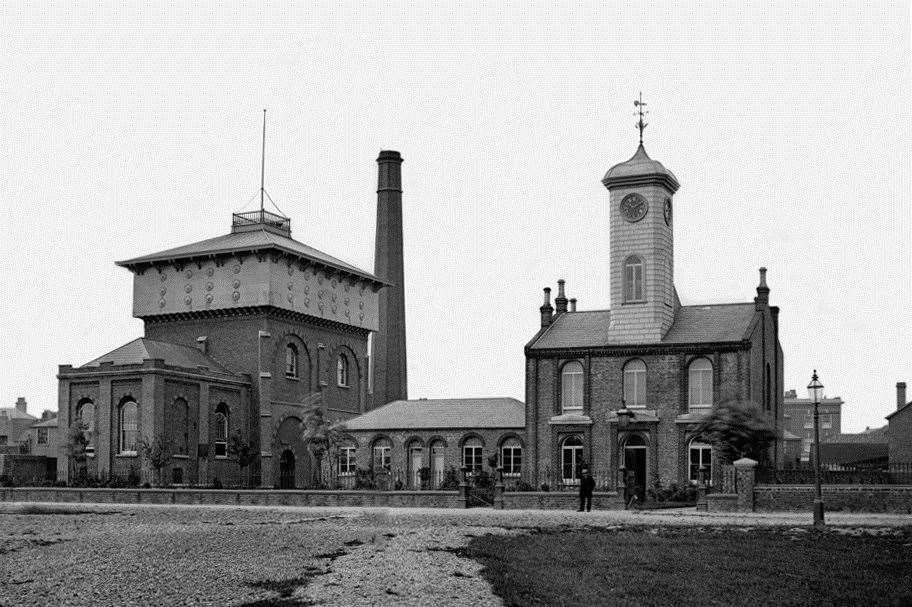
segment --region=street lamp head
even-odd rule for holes
[[[823,384],[819,381],[816,370],[813,371],[812,379],[808,387],[809,394],[814,402],[818,402],[822,399],[823,395]]]

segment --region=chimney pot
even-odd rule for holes
[[[565,294],[565,280],[561,278],[558,282],[558,294],[555,299],[556,313],[559,314],[567,312],[567,307],[568,301]]]
[[[550,302],[550,296],[551,290],[548,286],[543,289],[544,293],[544,300],[543,304],[540,308],[541,322],[541,326],[545,327],[551,324],[553,317],[553,309]]]
[[[577,299],[572,297],[569,301],[570,305],[570,311],[572,312],[576,312],[577,308]]]
[[[906,382],[899,382],[896,384],[897,396],[897,409],[900,409],[906,405]]]
[[[20,396],[16,399],[15,408],[23,413],[27,411],[27,403],[25,398]]]
[[[755,310],[762,310],[768,307],[770,290],[766,282],[766,278],[767,268],[763,267],[759,268],[760,278],[760,282],[757,288],[757,295],[755,298]]]

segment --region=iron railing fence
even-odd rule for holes
[[[286,217],[264,210],[251,211],[232,214],[232,227],[242,227],[263,224],[273,226],[285,230],[290,230],[290,219]]]
[[[825,464],[821,466],[820,473],[821,484],[912,484],[912,463],[892,463],[884,465],[853,465]],[[813,465],[802,465],[793,467],[776,468],[769,466],[761,466],[757,468],[756,482],[762,484],[813,484],[815,480],[815,471]]]

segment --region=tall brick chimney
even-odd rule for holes
[[[20,396],[16,399],[15,408],[23,413],[27,413],[27,403],[25,398]]]
[[[907,404],[906,395],[906,382],[898,382],[896,385],[897,410],[902,408]]]
[[[403,160],[397,151],[383,150],[377,158],[378,168],[377,212],[375,251],[375,276],[391,284],[379,291],[379,330],[372,340],[373,390],[372,407],[378,407],[394,400],[407,399],[406,333],[404,299],[403,229],[402,210],[401,165]]]

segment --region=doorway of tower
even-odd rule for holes
[[[629,495],[636,495],[638,500],[642,502],[645,498],[646,492],[647,448],[644,438],[639,435],[632,435],[627,438],[624,447],[624,465],[626,472],[626,477],[625,481]]]
[[[291,489],[295,488],[295,458],[294,453],[289,449],[282,452],[280,459],[280,489]]]

